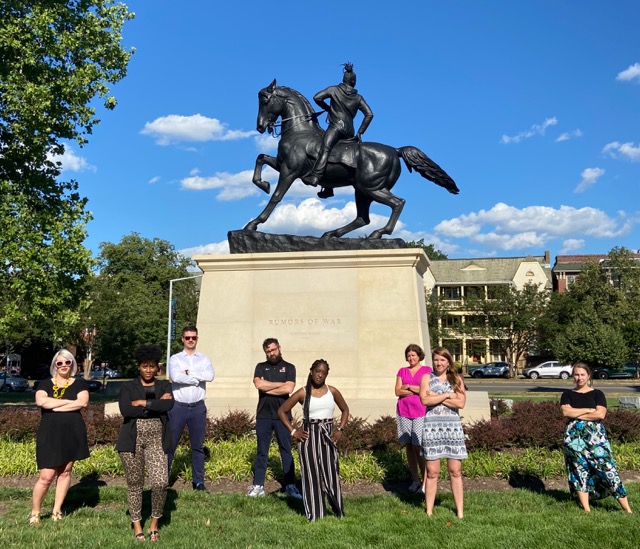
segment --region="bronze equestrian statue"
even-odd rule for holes
[[[392,212],[386,225],[372,232],[368,237],[377,239],[392,233],[406,201],[392,194],[391,190],[401,174],[401,157],[410,171],[414,170],[427,179],[455,194],[459,194],[459,189],[448,174],[416,147],[408,146],[397,148],[374,142],[359,142],[355,140],[341,140],[334,144],[329,155],[326,169],[319,182],[325,189],[347,186],[354,186],[357,217],[346,225],[323,234],[322,238],[339,237],[370,223],[370,204],[376,202],[389,206]],[[314,113],[308,100],[297,91],[283,86],[277,86],[275,81],[258,92],[259,108],[257,120],[257,132],[274,134],[277,119],[281,118],[281,129],[277,157],[261,154],[257,158],[252,182],[266,193],[270,193],[270,183],[261,180],[262,169],[265,164],[279,172],[279,179],[270,200],[262,212],[245,226],[244,230],[257,230],[258,225],[267,221],[274,209],[282,200],[296,178],[312,184],[314,180],[309,180],[318,157],[322,152],[324,132],[317,122],[318,113]]]

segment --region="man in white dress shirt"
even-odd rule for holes
[[[174,445],[173,451],[168,455],[168,465],[170,474],[173,456],[185,426],[188,426],[191,450],[192,476],[193,490],[207,491],[204,482],[204,466],[205,458],[204,441],[207,412],[205,404],[206,392],[206,383],[214,380],[214,368],[208,356],[196,351],[198,336],[197,328],[193,325],[183,328],[182,333],[183,351],[170,357],[168,371],[172,382],[173,394],[175,405],[169,413],[169,422],[173,437]]]

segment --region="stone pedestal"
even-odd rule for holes
[[[210,415],[216,416],[235,409],[246,409],[254,415],[257,401],[257,392],[252,383],[255,364],[264,360],[262,341],[269,336],[279,338],[284,358],[297,367],[297,388],[305,384],[310,366],[315,359],[324,358],[331,365],[328,383],[338,388],[346,399],[352,415],[373,419],[383,415],[395,415],[394,387],[397,370],[405,365],[404,350],[409,343],[419,344],[430,355],[423,277],[429,261],[421,248],[407,248],[394,250],[372,250],[242,254],[195,256],[195,260],[203,272],[198,318],[199,340],[198,349],[211,357],[216,373],[216,379],[207,386],[207,404]]]

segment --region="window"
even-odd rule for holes
[[[464,289],[465,297],[471,299],[485,299],[485,293],[484,286],[466,286]]]
[[[459,286],[453,287],[441,287],[441,296],[446,300],[460,300],[461,290]]]

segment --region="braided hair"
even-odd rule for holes
[[[325,365],[329,372],[329,365],[327,361],[321,358],[314,361],[310,369],[305,389],[305,397],[303,405],[303,419],[306,423],[309,419],[309,410],[311,394],[312,386],[312,377],[311,373],[317,366],[321,365]]]

